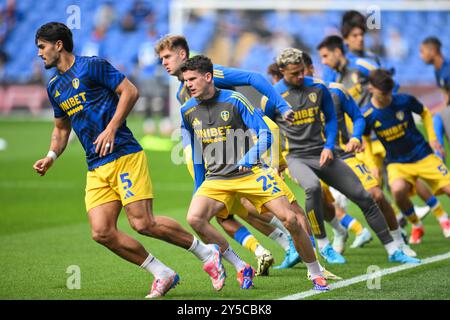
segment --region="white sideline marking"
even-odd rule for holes
[[[331,291],[340,288],[346,287],[352,285],[356,283],[367,281],[367,280],[386,275],[395,273],[401,271],[418,267],[450,258],[450,252],[423,259],[421,264],[405,264],[398,266],[386,269],[374,273],[361,275],[356,277],[334,283],[329,285]],[[312,290],[308,290],[303,292],[283,297],[277,300],[297,300],[316,295],[323,293],[323,291]]]

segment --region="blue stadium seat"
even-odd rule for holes
[[[409,44],[409,54],[397,67],[397,75],[404,83],[420,83],[426,81],[434,82],[432,69],[420,60],[418,48],[423,38],[429,35],[438,36],[442,42],[444,55],[450,58],[450,37],[446,36],[445,31],[450,29],[450,13],[435,11],[420,12],[408,11],[381,11],[381,38],[384,44],[389,37],[390,28],[396,28]],[[15,2],[20,19],[9,35],[3,48],[10,57],[5,70],[13,81],[25,81],[31,76],[32,68],[30,62],[36,57],[36,48],[34,42],[34,32],[43,22],[54,21],[66,22],[67,16],[66,9],[75,2],[72,0],[42,0],[38,1],[23,0]],[[300,37],[303,42],[310,47],[313,58],[318,63],[318,56],[315,47],[328,33],[338,30],[340,26],[342,11],[334,11],[316,12],[294,11],[284,14],[269,12],[264,15],[264,21],[269,31],[279,30]],[[120,27],[120,23],[115,23],[108,31],[102,44],[102,49],[106,57],[123,65],[127,72],[133,70],[139,45],[146,36],[148,25],[143,24],[139,25],[136,32],[124,33]],[[191,45],[193,51],[206,52],[214,36],[217,19],[215,13],[203,16],[195,23],[189,23],[184,31]],[[73,30],[75,45],[75,52],[79,54],[84,43],[90,39],[95,24],[94,17],[99,6],[110,0],[100,0],[96,1],[75,1],[81,10],[81,30]],[[274,51],[263,44],[251,50],[249,56],[244,59],[242,66],[265,72],[265,67],[273,59]],[[169,33],[169,19],[170,1],[146,0],[155,11],[155,27],[158,37]],[[112,0],[119,21],[132,6],[134,1]],[[0,0],[0,7],[5,6],[6,0]],[[21,54],[16,54],[19,47]],[[393,64],[388,60],[386,64]]]

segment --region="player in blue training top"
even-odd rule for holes
[[[337,36],[328,36],[317,46],[323,64],[325,64],[337,71],[338,75],[336,82],[342,83],[346,89],[354,99],[360,108],[366,105],[370,99],[370,93],[368,89],[368,77],[371,71],[377,69],[377,66],[365,58],[349,59],[344,55],[344,44],[342,39]],[[371,136],[372,158],[368,158],[365,152],[363,161],[370,165],[369,170],[377,168],[374,172],[383,172],[384,164],[385,151],[381,143],[377,140],[376,136],[373,132]],[[432,193],[421,180],[417,180],[416,185],[417,192],[421,199],[430,207],[432,211],[438,210],[441,206],[437,198],[433,197]],[[381,186],[382,184],[382,175],[375,175]],[[423,215],[430,210],[427,208],[419,208]],[[399,87],[395,84],[394,91]]]
[[[420,47],[420,54],[423,61],[427,64],[434,66],[435,75],[437,86],[443,89],[445,98],[448,93],[448,88],[450,88],[450,61],[443,56],[441,49],[442,45],[440,40],[436,37],[427,37],[422,43]],[[450,129],[442,130],[445,128],[444,124],[449,121],[448,115],[449,113],[448,108],[444,108],[443,110],[434,114],[433,119],[438,140],[439,140],[442,146],[444,146],[444,135],[450,136]],[[443,159],[446,158],[444,154],[436,153]],[[446,101],[446,106],[448,106],[450,102]]]
[[[371,100],[362,110],[367,123],[365,135],[369,134],[373,129],[386,150],[388,180],[392,193],[397,204],[405,216],[410,217],[414,212],[414,208],[409,196],[415,193],[415,182],[419,177],[428,184],[435,195],[444,193],[450,196],[450,173],[441,159],[434,154],[432,148],[441,152],[442,148],[437,139],[433,129],[431,113],[413,96],[406,94],[392,94],[394,82],[387,70],[379,69],[372,72],[369,77],[369,89],[372,95]],[[410,220],[413,225],[410,242],[414,244],[420,243],[424,233],[423,224],[416,218]],[[450,237],[450,224],[447,213],[442,210],[438,216],[445,237]],[[426,141],[414,123],[413,112],[421,116],[427,131],[429,142]],[[370,139],[366,138],[365,140],[370,144]],[[365,148],[370,152],[371,148]]]
[[[444,137],[448,138],[447,139],[447,143],[450,143],[450,82],[443,87],[445,102],[446,107],[441,110],[433,116],[433,120],[434,128],[437,138],[442,146],[446,145],[445,144]],[[443,160],[445,163],[445,153],[443,154],[437,153]]]
[[[442,88],[446,85],[450,83],[450,61],[446,59],[443,55],[441,51],[442,45],[440,40],[436,37],[427,37],[422,43],[420,47],[420,54],[421,58],[426,64],[434,66],[435,76],[437,85]]]
[[[188,221],[205,242],[218,242],[223,251],[230,246],[225,239],[210,223],[211,218],[226,208],[229,213],[238,193],[250,201],[261,213],[264,206],[281,219],[292,236],[296,247],[307,267],[316,290],[328,290],[328,286],[322,274],[306,229],[291,208],[289,201],[274,170],[263,165],[261,157],[272,145],[272,134],[259,109],[255,109],[243,95],[235,91],[214,88],[213,65],[209,58],[200,55],[189,59],[181,66],[181,72],[193,97],[184,104],[181,110],[182,122],[189,135],[194,165],[195,191],[188,213]],[[238,275],[241,288],[247,289],[251,285],[252,277],[251,267],[243,265]]]
[[[347,59],[352,60],[363,58],[378,68],[381,67],[381,61],[379,57],[365,48],[364,38],[367,31],[367,18],[359,12],[354,10],[349,10],[344,13],[342,17],[341,30],[341,34],[345,44],[345,55]],[[335,82],[337,77],[337,72],[328,66],[324,66],[322,79],[325,81]]]
[[[66,147],[71,128],[75,131],[85,151],[88,168],[85,201],[93,239],[129,262],[139,265],[155,277],[151,290],[145,298],[156,298],[164,295],[179,282],[178,274],[149,253],[138,241],[117,229],[117,219],[123,206],[129,221],[134,230],[141,234],[163,240],[189,250],[204,263],[203,269],[210,274],[214,286],[223,279],[224,271],[219,250],[215,245],[205,245],[182,227],[179,223],[170,218],[162,216],[153,217],[152,206],[153,193],[145,154],[124,121],[139,97],[138,90],[129,80],[106,61],[96,57],[75,56],[72,52],[74,46],[70,29],[62,23],[52,22],[42,26],[37,30],[35,40],[38,50],[38,54],[43,60],[46,69],[54,68],[58,69],[47,85],[48,96],[54,110],[55,122],[49,151],[47,156],[35,162],[34,169],[43,177]]]
[[[378,180],[373,177],[365,163],[356,157],[354,150],[361,146],[362,138],[365,128],[365,122],[360,110],[356,105],[352,98],[346,91],[341,84],[330,82],[326,84],[329,89],[333,100],[338,122],[338,128],[339,132],[335,149],[338,155],[354,172],[360,180],[364,188],[369,192],[380,208],[385,218],[392,236],[396,242],[400,243],[403,251],[409,256],[415,257],[416,253],[406,244],[402,236],[402,232],[397,221],[394,210],[383,192]],[[332,188],[330,188],[335,201],[336,213],[342,224],[346,226],[350,224],[354,226],[360,225],[359,230],[352,246],[353,248],[358,247],[371,240],[370,232],[365,228],[363,229],[360,223],[355,219],[346,213],[347,199],[344,195]],[[333,243],[333,247],[337,252],[341,252],[344,248],[344,244],[347,234],[339,231],[339,225],[335,223],[333,229],[335,236]],[[313,76],[314,72],[314,67],[311,57],[304,51],[302,55],[305,63],[305,76]],[[323,186],[325,191],[327,186]]]
[[[258,262],[257,275],[267,275],[268,269],[274,262],[272,254],[266,249],[261,244],[249,230],[235,219],[233,215],[237,215],[266,235],[280,243],[287,253],[286,257],[281,266],[292,267],[301,260],[289,236],[284,236],[276,227],[255,221],[255,216],[250,214],[238,199],[234,204],[230,214],[227,218],[216,217],[218,223],[222,226],[229,236],[233,238],[240,244],[254,253]],[[292,113],[290,108],[281,96],[276,92],[268,81],[259,73],[221,66],[214,63],[214,69],[213,73],[215,84],[220,89],[232,89],[237,86],[252,86],[262,94],[268,96],[276,105],[287,121],[291,121]],[[164,67],[171,76],[177,77],[180,82],[177,97],[181,105],[191,98],[191,94],[184,81],[179,67],[189,58],[189,47],[186,38],[181,35],[168,35],[159,40],[155,47],[155,52],[160,58]],[[193,166],[191,156],[192,151],[188,139],[183,135],[183,143],[184,153],[189,172],[193,179]],[[273,224],[283,228],[277,217],[273,217]],[[230,255],[231,259],[235,254],[227,253],[225,259]],[[235,264],[237,271],[240,265]],[[290,200],[295,200],[293,194]]]

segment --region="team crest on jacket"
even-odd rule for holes
[[[75,78],[72,80],[72,84],[75,89],[78,89],[79,85],[79,79],[77,78]]]
[[[317,99],[317,94],[313,92],[314,93],[310,93],[308,96],[311,102],[316,103]]]
[[[399,111],[396,113],[396,117],[399,121],[403,121],[405,116],[403,111]]]
[[[230,115],[229,111],[222,111],[221,113],[221,117],[224,121],[228,121],[228,120],[230,116]]]

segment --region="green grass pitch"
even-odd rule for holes
[[[70,144],[63,155],[45,177],[38,176],[32,168],[33,163],[47,153],[53,122],[5,119],[0,121],[0,138],[7,140],[8,148],[0,153],[0,197],[1,201],[0,220],[0,299],[142,299],[148,291],[152,279],[145,271],[119,258],[92,240],[84,206],[84,195],[86,168],[83,151],[78,141]],[[119,228],[139,239],[152,254],[177,271],[181,278],[181,284],[163,299],[275,299],[311,289],[311,282],[306,279],[306,267],[301,264],[289,270],[271,270],[269,277],[256,278],[254,290],[240,290],[232,266],[226,263],[228,278],[223,291],[215,292],[206,273],[201,270],[201,263],[191,254],[177,247],[135,233],[130,227],[123,212],[119,219]],[[450,299],[450,260],[438,262],[382,277],[380,290],[369,290],[364,282],[312,297],[310,299]],[[155,195],[154,210],[156,215],[167,215],[176,219],[185,227],[191,230],[185,219],[192,191],[192,183],[184,165],[175,166],[170,160],[170,152],[147,152]],[[382,268],[397,266],[387,262],[387,257],[379,241],[375,239],[363,249],[348,249],[345,253],[348,263],[341,266],[326,265],[328,269],[346,279],[366,273],[368,265],[376,265]],[[427,257],[450,252],[450,239],[444,239],[436,220],[431,213],[425,220],[426,234],[422,244],[414,247],[420,257]],[[71,274],[66,272],[72,265],[79,266],[81,274],[81,288],[77,290],[68,290],[66,283]],[[280,247],[256,231],[250,228],[265,247],[272,251],[278,264],[285,257]],[[231,239],[232,245],[245,260],[255,265],[254,256]],[[142,136],[142,120],[133,119],[128,123],[138,139]],[[297,187],[290,183],[302,206],[304,201],[303,192]],[[361,213],[352,205],[350,210],[363,224],[367,225]],[[439,197],[446,210],[450,212],[450,201],[445,197]],[[348,244],[354,239],[351,235]],[[416,204],[422,205],[416,198]]]

